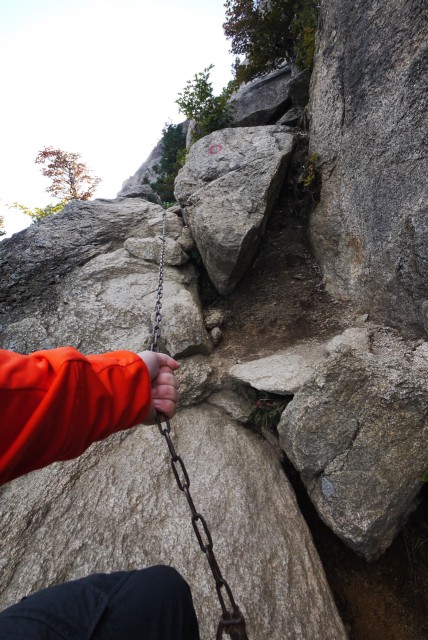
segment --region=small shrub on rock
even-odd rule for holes
[[[176,101],[180,110],[189,120],[194,121],[195,125],[193,142],[216,130],[227,127],[231,120],[233,107],[229,102],[230,97],[237,86],[231,81],[218,97],[214,95],[210,75],[213,65],[211,65],[199,73],[196,73],[192,81],[190,79]]]
[[[186,150],[186,137],[183,123],[175,125],[171,123],[166,123],[163,130],[161,158],[160,163],[153,168],[158,177],[155,182],[149,183],[152,188],[159,196],[165,207],[167,202],[171,206],[175,203],[174,188],[174,181],[177,174],[182,165],[182,157]]]

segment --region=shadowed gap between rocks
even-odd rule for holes
[[[349,636],[349,640],[425,640],[428,636],[428,606],[426,595],[428,588],[428,485],[422,489],[419,505],[391,546],[378,561],[368,564],[350,549],[323,523],[309,497],[299,474],[284,453],[281,465],[294,490],[300,510],[311,532],[337,606]]]

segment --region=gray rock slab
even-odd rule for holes
[[[307,104],[309,97],[309,88],[310,74],[307,70],[296,75],[292,74],[290,67],[286,66],[282,68],[244,84],[232,95],[231,100],[234,109],[232,121],[234,126],[259,126],[273,123],[291,107],[303,107]]]
[[[182,217],[176,214],[172,208],[166,211],[166,238],[178,241],[183,237],[187,237],[188,233],[188,229],[184,225]],[[148,222],[148,227],[143,237],[161,237],[163,232],[163,209],[158,209],[155,216],[152,217]]]
[[[139,568],[158,563],[174,565],[191,585],[203,640],[214,637],[221,611],[209,567],[195,539],[187,502],[176,486],[166,444],[155,427],[139,427],[94,446],[76,461],[54,465],[17,480],[2,488],[0,511],[2,593],[0,597],[0,606],[5,607],[27,594],[50,584],[81,577],[90,573]],[[346,634],[337,612],[310,534],[297,506],[294,495],[275,456],[260,440],[237,425],[226,414],[211,406],[202,405],[181,412],[173,422],[173,439],[190,473],[192,497],[209,524],[219,565],[247,619],[249,638],[260,640],[346,640]]]
[[[176,293],[164,285],[164,299],[162,307],[162,330],[164,337],[162,341],[163,347],[174,357],[182,357],[201,353],[207,355],[212,351],[212,344],[203,324],[202,312],[198,293],[194,282],[193,286],[181,287]]]
[[[360,0],[322,0],[314,68],[311,84],[310,120],[310,154],[317,154],[322,176],[321,200],[311,218],[310,229],[312,244],[323,270],[327,288],[336,298],[353,300],[372,319],[397,327],[409,337],[420,337],[428,332],[428,201],[426,177],[428,173],[427,130],[428,95],[426,83],[428,26],[425,0],[376,0],[368,5]]]
[[[218,368],[212,360],[200,355],[185,358],[180,361],[181,366],[177,373],[177,376],[180,382],[180,401],[179,399],[180,406],[189,406],[200,403],[213,393],[218,391],[221,387],[221,382]]]
[[[83,265],[94,257],[120,248],[128,237],[147,237],[156,235],[157,230],[152,230],[152,218],[161,220],[162,207],[140,199],[99,200],[92,201],[71,201],[59,215],[55,215],[31,226],[10,238],[3,241],[0,245],[0,308],[5,311],[14,311],[18,317],[26,314],[32,305],[38,311],[42,308],[51,306],[53,297],[57,297],[61,281],[72,269]]]
[[[162,246],[162,242],[161,238],[128,238],[124,244],[125,249],[133,256],[159,264],[160,260]],[[189,257],[182,249],[181,245],[175,240],[168,238],[165,242],[164,260],[165,264],[172,266],[178,266],[184,264],[189,261]]]
[[[368,330],[359,329],[346,332],[327,347],[330,354],[317,368],[314,375],[300,388],[283,413],[278,429],[281,447],[300,472],[319,515],[338,536],[355,551],[369,560],[377,558],[391,543],[412,509],[422,485],[421,477],[428,464],[427,442],[428,434],[427,404],[428,374],[428,350],[426,342],[416,348],[394,332],[381,327]]]
[[[257,250],[269,216],[283,181],[289,156],[293,147],[293,137],[277,126],[220,130],[200,140],[192,146],[185,165],[178,174],[175,185],[175,194],[181,205],[184,217],[194,239],[210,278],[219,292],[226,295],[233,290],[252,260]]]
[[[271,356],[232,366],[229,371],[230,375],[235,379],[250,385],[255,389],[281,395],[293,395],[302,387],[313,374],[316,368],[323,359],[326,345],[315,342],[309,342],[299,344],[277,353]]]
[[[24,353],[33,350],[68,345],[75,346],[85,353],[125,349],[139,352],[150,345],[158,281],[158,266],[130,253],[123,247],[131,237],[134,244],[147,239],[156,243],[163,211],[161,207],[142,200],[123,199],[114,201],[97,201],[72,205],[65,215],[31,227],[0,247],[0,263],[3,275],[0,286],[3,304],[0,316],[1,346]],[[166,338],[161,344],[174,356],[189,356],[195,353],[209,353],[213,346],[205,328],[196,285],[197,275],[193,267],[188,265],[180,268],[164,267],[164,327]],[[172,213],[171,226],[180,225],[175,234],[181,235],[181,220]]]
[[[141,198],[157,204],[161,205],[161,199],[152,189],[149,184],[130,184],[122,189],[118,197],[135,198]]]
[[[127,197],[126,194],[128,193],[137,191],[148,182],[155,182],[159,176],[153,168],[160,163],[162,155],[162,137],[149,155],[133,176],[131,176],[123,182],[121,189],[118,193],[116,197]]]
[[[248,422],[249,417],[255,408],[255,396],[242,388],[228,388],[224,387],[219,391],[210,395],[207,400],[207,402],[223,410],[231,417],[238,422],[245,424]]]
[[[301,107],[294,107],[287,111],[277,122],[277,124],[288,126],[298,126],[303,118],[304,113],[304,109]]]

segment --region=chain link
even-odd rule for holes
[[[190,509],[192,525],[201,550],[205,555],[209,564],[215,583],[216,589],[222,612],[216,635],[216,640],[221,640],[223,633],[230,636],[232,640],[248,640],[246,629],[245,619],[236,603],[229,585],[222,574],[214,554],[212,536],[206,521],[202,515],[195,507],[190,491],[190,479],[185,464],[176,451],[170,435],[171,431],[170,421],[167,416],[157,413],[157,427],[165,439],[170,453],[172,470],[179,490],[184,493]],[[159,275],[152,336],[151,351],[160,352],[159,340],[161,333],[160,325],[162,318],[161,310],[162,306],[166,232],[166,209],[163,214],[162,240],[159,265]]]

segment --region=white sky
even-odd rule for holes
[[[83,160],[102,181],[94,197],[114,198],[124,181],[137,170],[160,138],[163,125],[170,120],[176,124],[184,119],[179,113],[175,101],[188,80],[211,63],[215,65],[211,75],[215,92],[219,93],[231,77],[232,55],[228,53],[230,44],[223,35],[224,0],[81,0],[0,0],[0,84],[2,96],[0,103],[0,214],[4,219],[8,235],[28,225],[30,218],[6,207],[16,201],[31,207],[48,205],[53,199],[44,191],[50,182],[41,175],[39,166],[33,163],[38,151],[47,146],[80,153]]]

